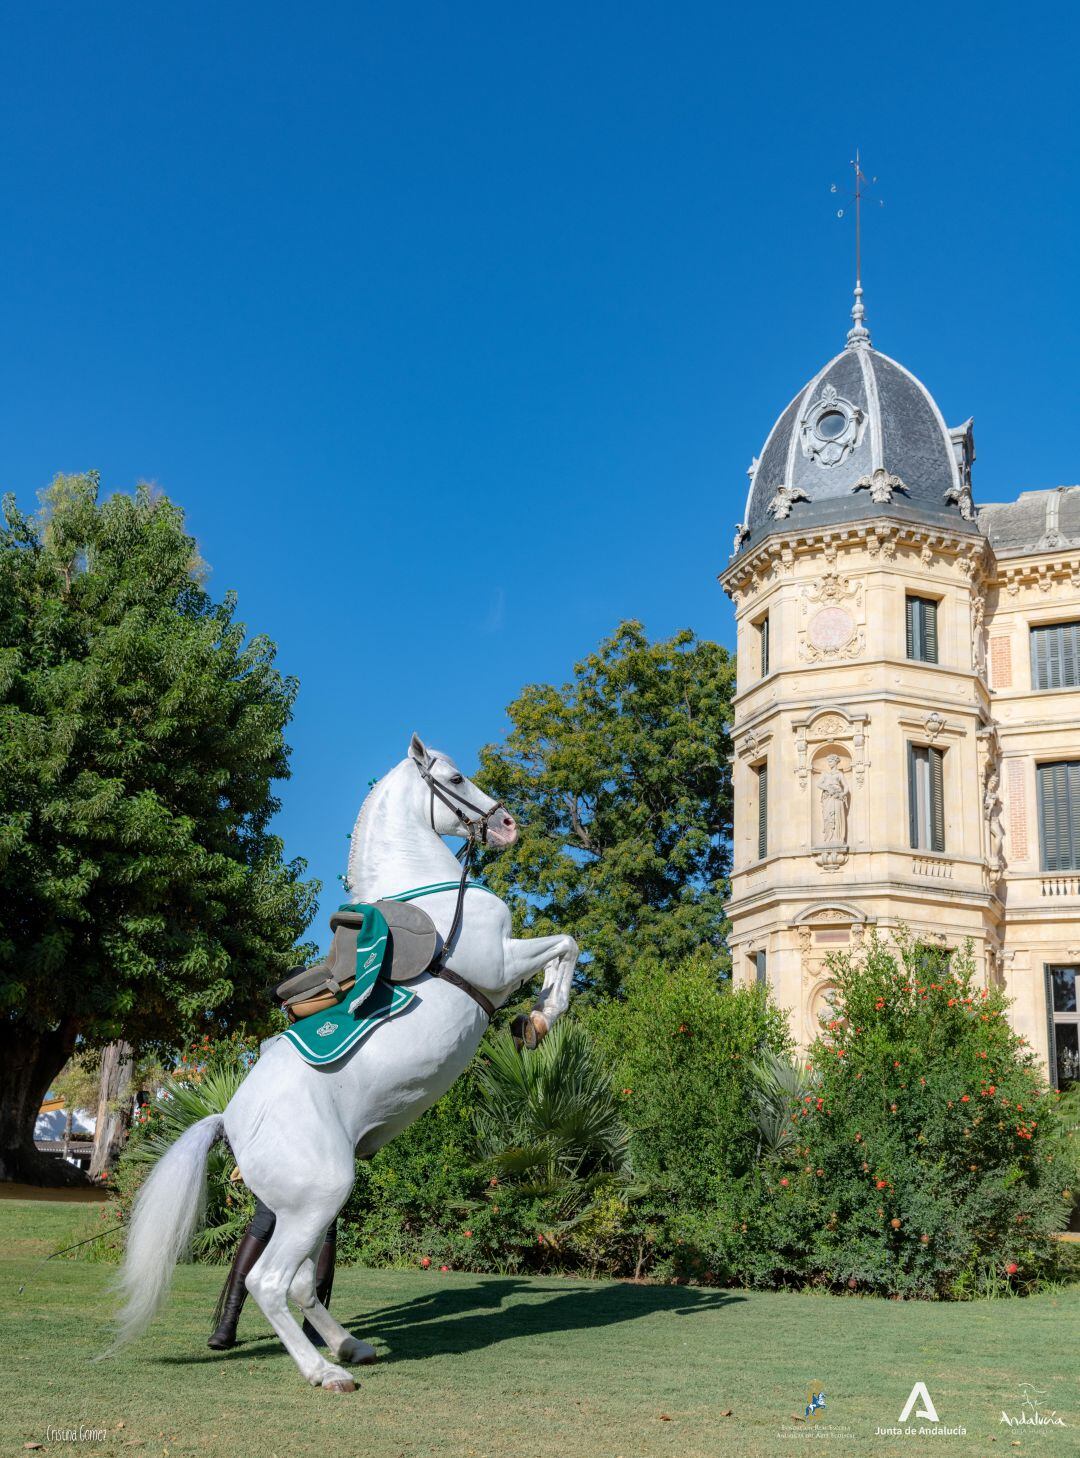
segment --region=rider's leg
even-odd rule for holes
[[[263,1252],[274,1228],[275,1218],[273,1212],[262,1202],[256,1199],[256,1212],[242,1237],[215,1311],[216,1328],[207,1343],[215,1350],[227,1350],[235,1344],[238,1320],[247,1295],[246,1278]]]

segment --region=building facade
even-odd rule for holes
[[[737,615],[737,690],[733,731],[735,812],[730,941],[736,983],[767,979],[804,1046],[814,1036],[831,987],[825,960],[830,951],[856,949],[871,927],[886,935],[904,924],[921,943],[948,951],[971,939],[981,978],[1002,984],[1013,1001],[1011,1017],[1059,1084],[1080,1076],[1080,486],[1025,492],[1013,503],[976,507],[972,494],[973,422],[949,429],[928,390],[908,371],[872,347],[858,290],[847,346],[815,375],[783,412],[750,469],[750,492],[731,561],[720,577]]]

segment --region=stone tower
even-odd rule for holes
[[[753,465],[745,515],[721,582],[736,606],[738,666],[734,729],[735,846],[730,910],[735,981],[768,980],[803,1044],[813,1036],[831,988],[823,959],[832,950],[856,947],[870,925],[887,934],[903,922],[921,943],[949,951],[971,937],[981,977],[1007,982],[1017,1024],[1054,1069],[1071,1069],[1080,945],[1080,487],[1032,495],[1055,499],[1057,534],[1048,539],[1037,507],[1020,522],[1015,505],[976,512],[972,497],[973,422],[949,429],[929,392],[910,372],[872,347],[858,295],[846,347],[816,374],[781,414]],[[1024,611],[1033,592],[1040,612]]]

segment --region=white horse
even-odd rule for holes
[[[173,1268],[198,1223],[205,1197],[205,1163],[210,1148],[224,1133],[246,1184],[277,1215],[272,1237],[247,1279],[248,1289],[309,1383],[334,1391],[352,1391],[355,1385],[347,1370],[325,1359],[306,1338],[288,1306],[290,1296],[339,1362],[373,1362],[375,1350],[346,1331],[316,1298],[313,1257],[353,1187],[355,1155],[369,1156],[409,1125],[448,1089],[473,1057],[489,1021],[480,1004],[458,985],[425,973],[409,985],[419,994],[406,1010],[378,1027],[348,1056],[326,1067],[313,1067],[283,1038],[272,1039],[223,1114],[205,1118],[184,1133],[158,1163],[135,1201],[119,1284],[126,1297],[116,1347],[146,1328],[166,1295]],[[461,867],[441,837],[485,832],[490,844],[510,846],[519,834],[513,818],[465,778],[445,754],[429,751],[414,734],[407,757],[375,785],[363,804],[352,835],[347,882],[352,899],[371,902],[414,888],[452,880],[456,888],[427,896],[422,903],[444,940],[451,932]],[[444,965],[497,1006],[542,969],[546,977],[530,1017],[540,1037],[567,1007],[579,947],[569,935],[515,939],[506,903],[480,888],[465,892],[462,921]]]

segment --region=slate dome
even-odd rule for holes
[[[970,469],[974,454],[971,420],[950,431],[926,386],[901,365],[872,347],[868,331],[863,326],[860,288],[846,347],[815,374],[782,413],[750,469],[751,485],[735,551],[740,551],[774,531],[795,530],[880,516],[899,516],[977,531],[970,487]]]

